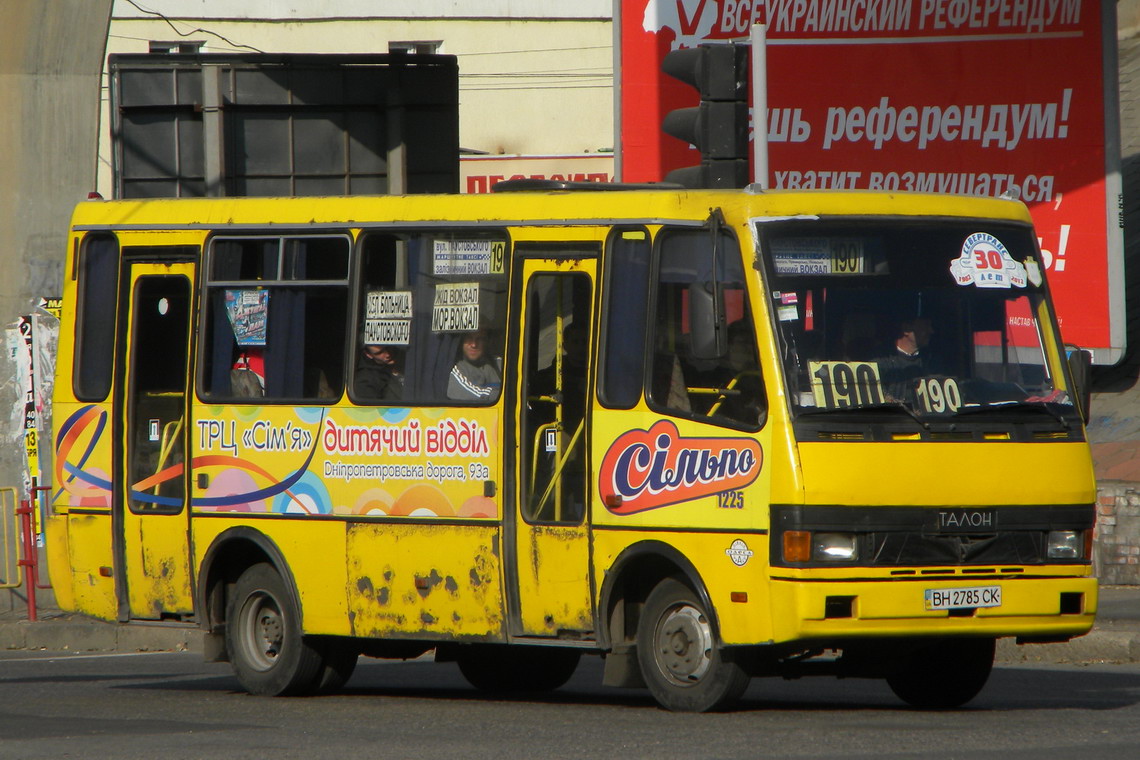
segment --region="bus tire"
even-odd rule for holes
[[[236,584],[227,609],[226,641],[235,673],[244,688],[252,694],[263,696],[299,695],[315,692],[323,677],[324,661],[319,650],[302,634],[299,614],[283,579],[271,565],[262,562],[243,571]]]
[[[959,707],[974,698],[986,684],[992,669],[995,650],[995,640],[989,638],[941,640],[917,647],[899,661],[896,668],[887,676],[887,683],[896,696],[911,706],[926,709],[945,709]]]
[[[644,681],[657,702],[666,709],[674,711],[702,712],[725,707],[739,698],[747,687],[750,677],[737,661],[731,652],[718,646],[711,622],[711,617],[694,591],[675,578],[667,578],[659,583],[647,597],[638,625],[637,636],[637,656]]]
[[[580,652],[570,649],[515,645],[472,645],[463,647],[456,655],[456,661],[463,676],[471,685],[481,690],[493,693],[552,691],[564,685],[573,674],[580,660]]]

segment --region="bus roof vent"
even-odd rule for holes
[[[684,186],[674,183],[621,183],[522,178],[501,181],[492,186],[492,192],[531,192],[554,191],[617,191],[640,190],[684,190]]]

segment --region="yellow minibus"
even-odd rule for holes
[[[1082,354],[1063,345],[1035,232],[1024,204],[1002,199],[897,193],[706,190],[521,181],[488,195],[86,201],[71,220],[54,402],[54,468],[47,534],[51,578],[60,606],[109,621],[179,621],[205,630],[208,657],[230,661],[244,689],[264,695],[323,693],[343,686],[360,656],[454,660],[473,686],[502,692],[558,688],[586,654],[603,656],[606,684],[645,687],[667,709],[701,711],[729,705],[755,676],[843,675],[883,678],[907,704],[952,707],[974,698],[989,677],[997,638],[1060,642],[1090,630],[1098,601],[1090,560],[1096,488],[1083,421]]]

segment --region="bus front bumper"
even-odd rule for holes
[[[1028,641],[1064,640],[1087,633],[1093,625],[1098,601],[1097,579],[1089,576],[1038,576],[979,576],[834,579],[772,578],[772,599],[773,643],[801,641],[824,642],[863,638],[884,638],[925,636],[1015,636]]]

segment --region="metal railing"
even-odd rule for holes
[[[49,589],[51,584],[41,584],[39,580],[39,554],[35,541],[33,523],[36,507],[35,499],[49,491],[50,487],[42,486],[33,489],[34,499],[18,500],[18,491],[11,487],[0,488],[0,575],[0,589],[14,589],[23,584],[26,595],[28,621],[37,621],[36,589]]]
[[[19,502],[17,489],[12,487],[0,488],[0,589],[10,589],[19,586],[22,582],[20,570],[21,566],[20,561],[22,556],[21,547],[22,543],[18,515]]]

